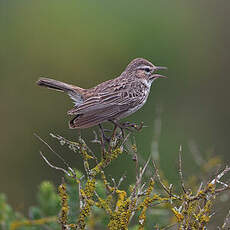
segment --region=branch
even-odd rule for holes
[[[179,152],[179,170],[178,168],[181,184],[182,188],[184,193],[187,194],[187,193],[184,182],[182,171],[182,145],[180,145]]]

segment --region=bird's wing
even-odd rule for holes
[[[136,102],[138,98],[133,97],[133,95],[126,91],[122,91],[118,92],[109,92],[99,93],[95,96],[89,98],[84,101],[84,103],[76,107],[69,111],[68,110],[68,114],[74,115],[78,114],[93,113],[98,113],[98,111],[104,110],[108,110],[109,108],[113,108],[117,110],[125,110],[131,107],[132,109],[133,104],[137,104],[134,102]]]
[[[133,95],[125,91],[120,94],[106,94],[106,96],[95,97],[91,98],[86,101],[76,109],[70,111],[69,114],[75,114],[76,116],[69,122],[70,128],[88,128],[104,122],[110,120],[118,118],[127,112],[134,107],[142,103],[144,99],[143,97],[137,97],[133,98]]]
[[[84,100],[84,103],[77,106],[67,113],[73,115],[89,113],[94,113],[100,110],[107,109],[114,106],[121,110],[125,110],[134,107],[140,103],[141,103],[145,96],[146,89],[144,85],[139,82],[135,81],[128,80],[123,78],[118,78],[113,81],[106,83],[105,82],[93,89],[95,90],[89,97]]]
[[[94,112],[89,113],[79,114],[72,119],[69,124],[70,126],[70,128],[88,128],[104,122],[117,117],[121,114],[128,110],[128,108],[127,106],[111,105],[107,105],[105,108],[95,109]]]

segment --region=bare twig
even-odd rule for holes
[[[184,182],[182,170],[182,145],[180,145],[179,150],[179,167],[178,171],[179,169],[179,174],[182,188],[184,193],[186,194],[187,193]]]
[[[182,199],[178,196],[172,193],[171,189],[167,188],[162,181],[159,173],[158,169],[154,160],[152,160],[152,162],[154,166],[156,176],[159,182],[164,190],[169,196],[169,197],[173,197],[180,200]]]
[[[230,229],[230,209],[224,221],[224,224],[222,225],[222,229],[227,229],[225,230]]]
[[[52,152],[63,162],[70,171],[74,174],[75,173],[69,165],[64,159],[64,158],[60,156],[57,152],[52,149],[50,145],[39,136],[35,133],[34,134],[35,138],[36,137],[47,146],[50,150]]]
[[[81,189],[82,189],[81,183],[80,184],[79,182],[78,187],[79,198],[80,210],[83,208],[84,203],[83,202],[83,198],[81,193]]]
[[[212,185],[216,184],[216,182],[220,180],[226,173],[230,171],[230,167],[226,166],[224,170],[215,177],[210,183],[210,184],[214,184]]]
[[[196,196],[198,196],[198,195],[202,189],[203,183],[204,182],[201,182],[199,188],[198,188]]]
[[[68,176],[74,178],[76,177],[75,172],[73,175],[71,174],[66,170],[60,167],[55,166],[50,163],[46,158],[40,150],[40,154],[41,156],[48,165],[52,168],[63,172]]]
[[[95,130],[93,130],[94,138],[91,142],[94,143],[101,144],[101,142],[98,138],[98,136]]]
[[[223,187],[219,189],[216,189],[215,192],[217,194],[223,192],[227,190],[230,190],[230,185],[227,186],[229,187]]]
[[[126,174],[125,172],[120,179],[117,185],[117,188],[119,188],[121,184],[124,180],[126,177],[125,173]]]
[[[142,170],[141,168],[140,171],[139,175],[137,175],[137,180],[132,193],[131,195],[131,199],[132,198],[136,196],[136,191],[139,186],[141,183],[142,178],[147,167],[151,158],[150,156],[149,158],[145,164]]]

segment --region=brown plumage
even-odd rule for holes
[[[151,85],[154,80],[158,78],[166,78],[163,76],[154,72],[161,69],[167,69],[164,67],[159,67],[155,66],[150,62],[142,58],[137,58],[132,61],[121,74],[119,77],[109,80],[89,89],[85,89],[48,78],[40,78],[37,82],[38,85],[64,92],[68,94],[73,100],[75,104],[74,108],[67,112],[70,115],[74,115],[74,118],[69,123],[69,128],[88,128],[102,123],[108,121],[117,121],[135,112],[142,107],[145,103],[149,94]]]

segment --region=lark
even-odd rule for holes
[[[86,89],[59,81],[47,78],[40,78],[37,82],[38,86],[43,86],[52,89],[67,93],[74,102],[74,107],[66,113],[73,116],[72,120],[68,123],[71,129],[83,129],[92,127],[98,125],[101,127],[102,123],[109,121],[120,127],[118,121],[134,113],[142,107],[146,102],[153,82],[159,78],[166,78],[166,76],[156,73],[159,70],[163,70],[167,69],[166,67],[156,66],[149,61],[143,58],[136,58],[130,62],[123,72],[118,77],[104,82],[92,88]]]

